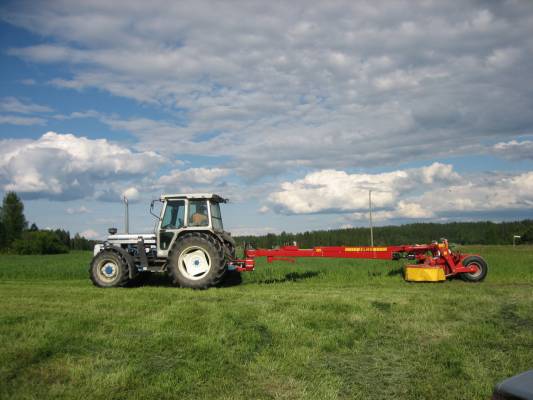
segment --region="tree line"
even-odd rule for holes
[[[452,243],[465,245],[470,244],[484,244],[488,245],[503,244],[512,244],[514,234],[522,237],[515,243],[520,244],[533,244],[533,220],[528,219],[520,221],[495,223],[490,221],[480,222],[421,223],[416,223],[397,226],[389,226],[377,227],[373,228],[374,246],[428,243],[445,237]],[[239,245],[246,243],[254,243],[256,247],[271,248],[296,242],[299,247],[306,248],[315,246],[370,245],[370,229],[363,227],[344,229],[309,231],[301,233],[292,233],[282,232],[278,234],[272,233],[260,236],[239,236],[235,238]]]
[[[28,222],[25,217],[24,212],[24,204],[16,193],[12,192],[5,193],[0,211],[0,252],[13,252],[19,254],[53,254],[66,253],[72,250],[92,250],[96,241],[90,240],[83,237],[78,233],[71,237],[70,232],[62,229],[50,230],[40,230],[34,222],[28,229]]]

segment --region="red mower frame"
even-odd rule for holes
[[[416,261],[415,265],[409,267],[430,268],[441,268],[446,278],[464,274],[477,274],[483,266],[479,263],[486,263],[480,256],[451,251],[447,240],[443,239],[440,243],[434,242],[430,244],[420,245],[376,246],[320,246],[309,249],[301,249],[296,246],[284,246],[277,249],[255,249],[246,247],[244,253],[244,259],[240,259],[230,262],[230,268],[240,272],[251,271],[255,270],[255,257],[267,257],[267,262],[282,261],[294,262],[296,258],[303,257],[374,259],[387,260],[398,260],[403,258]],[[468,258],[470,258],[467,266],[462,263]]]

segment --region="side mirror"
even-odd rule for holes
[[[160,218],[160,216],[155,214],[153,211],[154,207],[155,201],[159,201],[157,200],[152,200],[150,206],[150,214],[155,217],[155,218],[159,220]]]

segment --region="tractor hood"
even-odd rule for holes
[[[151,233],[145,233],[143,234],[117,234],[108,236],[107,241],[113,243],[119,242],[122,243],[130,243],[135,244],[138,240],[141,236],[145,243],[155,244],[156,240],[156,235]]]

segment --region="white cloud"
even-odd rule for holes
[[[415,87],[419,85],[419,79],[403,71],[395,71],[391,73],[381,77],[375,78],[374,83],[377,88],[383,90],[400,89],[404,88]]]
[[[89,239],[97,239],[101,238],[101,235],[96,231],[92,229],[88,229],[80,233],[81,236],[86,238]]]
[[[82,206],[75,208],[70,207],[66,209],[67,214],[72,215],[76,215],[89,213],[90,211],[87,207],[82,205]]]
[[[422,180],[424,184],[428,184],[448,182],[450,183],[461,179],[460,175],[453,171],[453,166],[449,164],[444,164],[436,162],[431,165],[427,167],[422,167],[419,171],[422,176]]]
[[[502,49],[496,49],[487,57],[487,62],[490,66],[498,68],[503,68],[508,67],[512,65],[519,59],[520,55],[520,50],[515,48],[504,48]]]
[[[218,168],[190,168],[185,170],[172,170],[169,175],[161,176],[158,180],[158,185],[162,187],[177,187],[185,185],[187,186],[196,185],[209,185],[215,183],[219,183],[221,179],[227,176],[230,171],[226,169]]]
[[[127,198],[129,202],[134,202],[138,200],[140,196],[140,194],[137,188],[133,187],[130,187],[128,188],[122,192],[122,198],[126,197]]]
[[[533,141],[528,140],[520,141],[513,140],[508,142],[501,142],[494,145],[492,149],[493,153],[504,158],[512,160],[533,160]]]
[[[499,212],[509,210],[529,210],[533,205],[533,171],[512,175],[491,174],[486,176],[477,176],[469,179],[454,172],[450,165],[435,163],[427,167],[403,170],[379,174],[349,174],[345,172],[327,170],[309,174],[302,179],[282,184],[281,190],[270,195],[269,200],[277,212],[297,214],[318,213],[337,213],[350,214],[349,219],[359,220],[368,218],[368,190],[372,188],[372,201],[375,220],[408,219],[432,219],[437,217],[450,215],[456,217],[475,212]]]
[[[25,117],[10,115],[0,115],[0,124],[5,124],[25,126],[40,125],[46,125],[46,120],[42,118],[38,117]]]
[[[4,191],[13,190],[33,198],[77,199],[92,195],[97,186],[107,187],[117,181],[121,184],[131,178],[149,175],[166,161],[154,152],[134,152],[122,146],[111,143],[105,139],[90,139],[69,134],[60,134],[50,131],[37,140],[5,141],[6,146],[0,146],[0,186]]]
[[[234,227],[230,229],[233,236],[258,236],[265,235],[271,233],[275,234],[280,233],[279,229],[271,227],[249,227],[237,226],[239,227]]]
[[[26,79],[24,79],[20,80],[21,83],[25,85],[32,86],[36,84],[37,83],[34,79],[28,78]]]
[[[436,213],[449,213],[458,215],[465,212],[497,211],[519,209],[530,210],[533,205],[533,172],[526,172],[513,175],[507,175],[491,174],[485,177],[478,177],[477,179],[467,180],[460,184],[456,184],[427,191],[415,200],[420,204],[424,204],[426,208],[430,209]]]
[[[18,99],[14,97],[5,97],[0,100],[0,111],[15,113],[29,114],[38,113],[46,113],[54,111],[52,108],[45,106],[32,103],[23,103]]]
[[[124,8],[123,4],[47,2],[36,8],[19,1],[5,8],[7,21],[44,37],[44,43],[9,50],[11,54],[31,62],[67,65],[72,74],[56,76],[49,83],[76,90],[96,88],[152,106],[168,114],[163,122],[144,118],[98,117],[114,129],[127,130],[138,138],[137,149],[177,156],[184,154],[228,157],[237,173],[251,180],[266,175],[282,174],[295,169],[346,169],[373,166],[394,166],[406,160],[424,160],[468,154],[488,140],[507,141],[533,124],[533,100],[528,82],[533,65],[531,45],[533,7],[530,2],[514,2],[502,7],[493,2],[463,2],[459,5],[445,2],[383,2],[367,1],[313,2],[298,1],[281,3],[256,1],[216,4],[210,1],[172,2],[157,1]],[[206,131],[215,133],[204,140]]]
[[[281,185],[281,190],[270,195],[269,200],[277,211],[296,214],[332,212],[348,212],[368,209],[369,195],[371,189],[373,206],[377,208],[392,208],[396,203],[401,195],[428,184],[445,184],[461,178],[453,170],[452,166],[433,162],[431,166],[414,169],[400,170],[377,174],[349,174],[343,171],[325,170],[308,174],[302,179],[291,182],[286,182]],[[419,214],[423,213],[420,209],[410,204],[406,203],[401,206],[402,213]]]
[[[425,208],[419,204],[411,202],[406,202],[401,199],[395,209],[389,210],[382,210],[374,212],[372,216],[374,221],[404,220],[415,219],[419,220],[435,218],[435,213],[431,210]],[[351,214],[346,218],[349,220],[365,220],[369,219],[369,212],[356,212]]]

